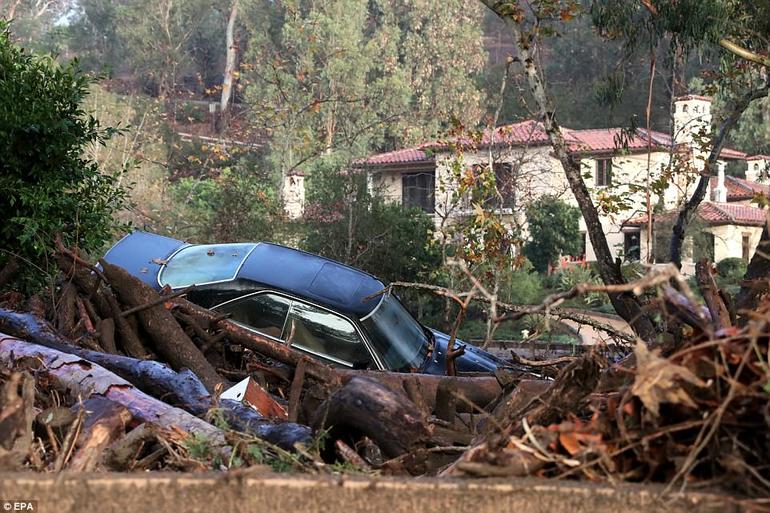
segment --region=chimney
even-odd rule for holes
[[[725,164],[722,160],[717,162],[718,168],[717,186],[714,189],[714,201],[718,202],[723,203],[727,202],[727,190],[725,184]]]
[[[284,177],[282,196],[285,213],[289,219],[294,220],[301,218],[304,212],[305,202],[305,193],[304,174],[298,170],[285,176]]]
[[[701,134],[709,132],[711,127],[711,108],[712,98],[704,96],[690,95],[676,98],[674,102],[673,125],[673,139],[676,144],[692,144],[695,139]]]
[[[768,175],[770,171],[770,156],[764,155],[756,155],[747,158],[746,180],[764,183],[768,183]]]

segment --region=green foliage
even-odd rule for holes
[[[716,267],[717,269],[720,281],[723,281],[735,284],[740,282],[743,278],[747,269],[747,264],[743,259],[734,257],[732,258],[726,258],[717,263]]]
[[[542,300],[544,296],[543,281],[541,275],[534,271],[534,266],[528,261],[526,261],[517,268],[508,273],[504,273],[501,280],[499,297],[501,301],[513,304],[519,304],[523,305],[536,304]]]
[[[88,93],[89,80],[79,74],[76,63],[61,67],[50,57],[35,55],[12,44],[6,23],[0,22],[0,155],[0,208],[5,222],[0,227],[0,264],[13,253],[22,259],[42,265],[52,250],[55,237],[60,234],[65,245],[76,246],[85,251],[99,250],[111,237],[115,228],[113,214],[125,205],[125,190],[118,184],[118,174],[101,174],[96,163],[83,154],[89,145],[104,143],[117,130],[103,127],[94,117],[85,113],[81,105]],[[17,284],[35,285],[46,278],[31,266],[23,265],[25,271],[17,277]]]
[[[595,271],[589,266],[574,265],[561,270],[558,275],[559,279],[559,290],[563,291],[567,291],[578,285],[583,284],[602,285],[601,279]],[[583,301],[586,305],[596,307],[608,302],[607,294],[599,292],[592,292],[583,296]]]
[[[367,0],[334,0],[311,3],[295,0],[285,2],[255,5],[244,9],[245,23],[252,28],[242,79],[246,86],[245,96],[256,122],[271,133],[270,152],[273,169],[284,174],[298,167],[307,171],[307,163],[323,155],[337,154],[345,158],[356,157],[433,137],[455,118],[474,126],[481,117],[481,95],[473,77],[483,66],[479,4],[450,0],[443,2],[418,1],[371,2]]]
[[[341,173],[334,167],[323,165],[316,168],[308,183],[308,203],[303,221],[307,224],[307,235],[304,242],[305,249],[362,269],[388,281],[407,281],[418,280],[424,277],[438,266],[439,260],[436,250],[432,244],[433,222],[425,213],[420,210],[385,201],[376,194],[369,193],[365,175]]]
[[[524,245],[524,253],[538,271],[543,272],[547,271],[549,265],[555,265],[560,255],[577,255],[582,247],[582,241],[578,223],[580,216],[579,210],[554,197],[545,195],[538,199],[528,206],[526,213],[530,236],[530,240]]]
[[[173,187],[175,199],[180,209],[176,225],[186,232],[187,237],[200,241],[215,241],[219,242],[271,240],[282,215],[281,208],[274,189],[266,178],[242,165],[222,169],[215,177],[201,178],[188,177],[180,179]]]

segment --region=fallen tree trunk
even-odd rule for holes
[[[176,371],[158,362],[102,353],[79,348],[68,344],[50,329],[48,325],[33,315],[0,309],[0,329],[52,349],[79,357],[106,369],[129,382],[144,393],[198,416],[206,414],[212,408],[212,398],[199,379],[189,370]],[[295,443],[308,441],[312,435],[310,427],[290,422],[278,422],[267,419],[251,408],[235,401],[223,400],[218,404],[223,417],[233,429],[256,436],[286,449],[292,449]]]
[[[68,466],[71,471],[89,472],[94,470],[101,459],[104,452],[111,444],[125,433],[126,427],[133,417],[127,408],[115,402],[102,397],[92,397],[80,404],[76,404],[72,409],[83,409],[86,413],[83,429],[78,437],[77,447]]]
[[[333,393],[326,402],[322,404],[316,413],[313,424],[317,429],[330,428],[332,439],[351,434],[364,434],[373,440],[382,450],[384,454],[392,458],[397,457],[424,447],[430,438],[430,434],[418,409],[403,392],[396,393],[377,381],[361,377],[354,377],[340,389]]]
[[[405,391],[409,380],[418,380],[420,391],[427,407],[432,411],[435,407],[437,391],[440,383],[444,380],[448,380],[456,384],[458,397],[457,412],[467,412],[478,411],[482,409],[498,397],[503,392],[496,377],[492,376],[485,376],[471,377],[402,373],[383,371],[368,371],[341,369],[336,371],[345,383],[356,377],[363,377],[375,380],[394,391]]]
[[[104,397],[126,407],[137,420],[168,428],[173,426],[186,432],[203,435],[215,445],[226,446],[224,434],[221,430],[181,409],[173,407],[140,391],[127,381],[99,366],[76,356],[28,342],[0,333],[0,363],[12,368],[20,359],[29,358],[42,364],[37,371],[49,377],[61,388],[66,390],[74,396],[89,397],[95,395]]]
[[[214,368],[183,330],[171,313],[162,304],[138,311],[137,315],[145,329],[152,339],[157,350],[170,365],[177,371],[187,367],[198,376],[209,392],[213,392],[217,384],[227,382],[219,376]],[[100,260],[104,275],[125,304],[131,307],[138,307],[156,301],[159,296],[153,289],[121,268]]]

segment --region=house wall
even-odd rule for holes
[[[739,226],[733,225],[709,227],[708,231],[714,234],[714,260],[718,262],[726,258],[742,258],[742,240],[743,234],[750,234],[750,244],[749,259],[753,256],[760,239],[762,231],[762,227]]]
[[[402,202],[402,178],[403,170],[385,170],[376,173],[370,174],[371,180],[371,186],[374,192],[381,194],[387,201],[398,203]]]
[[[607,207],[600,212],[600,220],[613,256],[622,255],[624,238],[620,225],[627,219],[645,213],[646,196],[644,187],[646,183],[648,162],[646,154],[612,156],[613,172],[612,185],[605,187],[596,187],[596,158],[586,157],[582,161],[584,179],[596,204]],[[506,211],[503,215],[512,223],[516,215],[526,234],[526,224],[523,213],[528,203],[546,194],[554,195],[571,205],[577,206],[560,162],[552,156],[550,145],[526,148],[510,148],[494,151],[493,162],[510,163],[518,170],[515,179],[519,205],[512,212]],[[489,154],[485,151],[463,153],[461,157],[447,154],[436,155],[436,177],[435,210],[434,218],[437,228],[470,213],[472,206],[456,198],[458,186],[454,170],[459,157],[461,169],[488,162]],[[372,174],[372,187],[380,192],[386,199],[396,202],[402,202],[401,174],[417,171],[409,166],[401,169],[382,170]],[[649,160],[654,179],[663,167],[668,165],[669,155],[664,152],[654,152]],[[586,259],[596,260],[595,251],[586,235]],[[581,216],[579,229],[585,233],[586,229],[585,223]],[[658,197],[652,197],[653,205],[658,201]]]

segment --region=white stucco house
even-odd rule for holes
[[[599,129],[563,129],[570,151],[582,161],[585,181],[600,212],[602,224],[610,246],[616,257],[626,260],[665,261],[670,230],[659,229],[693,191],[709,152],[704,143],[711,128],[711,98],[690,95],[676,99],[672,134],[639,129],[629,132],[621,128]],[[548,138],[538,121],[524,121],[488,131],[474,144],[465,146],[460,154],[453,148],[458,139],[427,142],[413,147],[375,155],[358,162],[358,168],[369,176],[371,186],[382,192],[390,200],[421,208],[434,217],[437,227],[470,213],[472,205],[456,195],[458,171],[492,163],[500,196],[496,204],[505,216],[526,226],[522,207],[539,196],[550,194],[576,205],[560,163],[553,155]],[[755,250],[766,219],[766,211],[751,202],[759,194],[770,196],[770,156],[752,156],[726,147],[721,153],[717,176],[712,178],[707,198],[699,210],[699,231],[706,232],[706,241],[713,241],[713,247],[705,249],[705,255],[716,261],[729,257],[750,259]],[[585,241],[583,254],[571,257],[592,261],[595,257],[582,218],[580,222]],[[725,163],[735,161],[745,169],[745,179],[725,175]],[[656,213],[653,218],[653,238],[648,241],[648,203]],[[691,271],[694,256],[685,245],[684,272]]]

